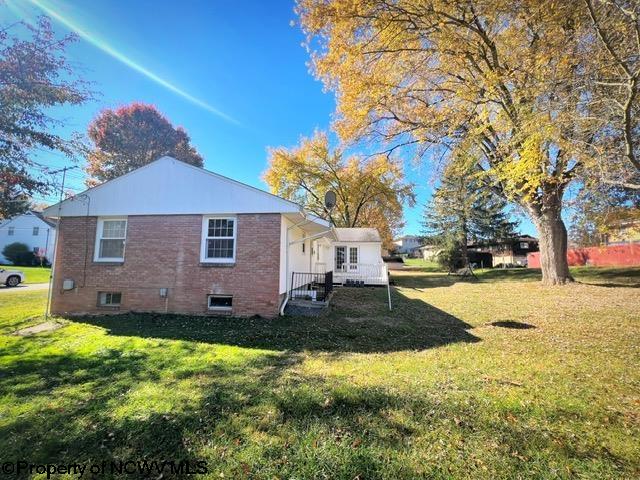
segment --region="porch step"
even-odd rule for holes
[[[328,309],[329,302],[324,302],[295,299],[290,299],[287,304],[284,312],[286,315],[297,316],[322,316]]]

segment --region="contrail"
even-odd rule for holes
[[[205,102],[193,96],[147,69],[129,58],[105,42],[92,36],[87,32],[71,21],[50,8],[39,0],[29,0],[35,5],[47,14],[73,31],[82,38],[109,55],[124,64],[174,93],[184,98],[194,104],[222,118],[227,121],[236,125],[241,125],[238,121],[228,115]]]

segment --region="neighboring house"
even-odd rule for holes
[[[403,236],[393,240],[393,242],[396,246],[395,254],[406,255],[410,257],[416,257],[420,255],[418,250],[421,245],[421,239],[417,236],[410,236]]]
[[[76,314],[133,311],[143,311],[273,317],[283,309],[293,290],[301,287],[299,274],[312,275],[313,283],[331,280],[331,274],[323,273],[336,267],[348,270],[350,279],[368,274],[369,265],[382,265],[379,236],[368,235],[353,243],[337,240],[362,229],[334,229],[325,221],[306,213],[298,204],[236,181],[168,157],[164,157],[152,163],[86,191],[46,210],[46,216],[60,216],[51,312]]]
[[[440,253],[441,249],[434,245],[422,245],[418,250],[423,260],[428,261],[435,261],[438,254]]]
[[[468,247],[469,251],[492,253],[493,262],[493,266],[505,265],[509,264],[527,266],[527,253],[536,252],[539,250],[539,243],[537,238],[527,235],[523,235],[503,241],[487,244],[470,244]]]
[[[607,226],[607,232],[604,236],[604,243],[607,245],[621,245],[629,243],[635,243],[640,242],[640,219],[636,218],[628,218],[624,219],[619,219],[611,221]]]
[[[48,261],[53,261],[55,236],[55,224],[43,217],[41,213],[34,211],[28,211],[28,212],[0,222],[0,263],[8,263],[8,260],[2,256],[2,251],[6,245],[18,242],[26,244],[30,250],[39,255],[46,257]]]

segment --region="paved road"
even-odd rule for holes
[[[48,289],[48,283],[38,283],[34,284],[20,284],[19,286],[10,288],[5,286],[4,284],[0,286],[0,296],[4,292],[29,291],[44,290]]]

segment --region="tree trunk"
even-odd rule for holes
[[[539,236],[540,260],[542,272],[542,282],[546,285],[560,285],[574,281],[569,271],[567,256],[567,248],[568,240],[567,231],[564,223],[561,217],[561,207],[554,207],[541,211],[531,211],[532,219],[537,229]]]

